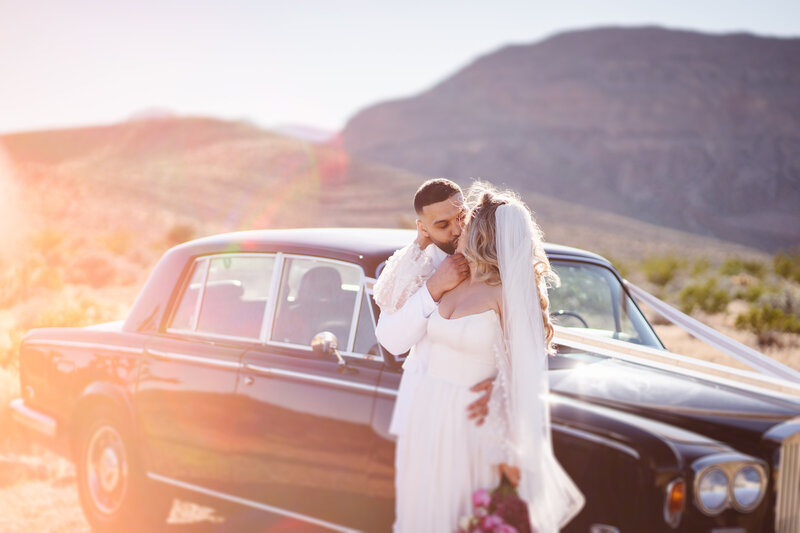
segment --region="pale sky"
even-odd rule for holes
[[[148,108],[167,109],[176,113],[248,120],[264,127],[293,122],[338,131],[356,111],[377,101],[413,95],[434,85],[478,57],[507,44],[531,43],[567,30],[613,25],[620,26],[656,25],[716,33],[743,31],[767,36],[800,37],[800,0],[663,0],[461,1],[293,0],[141,0],[134,2],[99,0],[0,0],[0,133],[5,132],[117,122]]]

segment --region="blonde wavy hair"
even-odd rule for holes
[[[549,300],[547,287],[556,287],[560,285],[560,279],[552,268],[544,250],[542,230],[536,222],[529,208],[512,190],[499,190],[489,183],[477,181],[467,191],[465,202],[469,209],[469,213],[466,230],[462,237],[465,238],[463,253],[469,264],[475,280],[484,282],[490,285],[500,285],[501,281],[496,249],[496,224],[495,211],[501,205],[514,203],[523,206],[530,216],[532,247],[534,255],[532,267],[539,292],[540,304],[545,333],[546,347],[548,353],[555,353],[553,342],[554,330],[549,313]]]

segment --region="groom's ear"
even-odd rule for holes
[[[427,231],[424,225],[421,221],[421,220],[417,219],[416,222],[417,227],[418,231],[422,233],[425,237],[430,238],[430,236]]]

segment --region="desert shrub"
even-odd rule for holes
[[[788,251],[777,252],[773,258],[773,270],[780,276],[786,279],[800,283],[800,246],[795,249]]]
[[[12,327],[4,331],[0,331],[0,368],[13,369],[17,368],[18,364],[18,350],[23,335],[23,331],[16,327]]]
[[[692,267],[692,275],[695,277],[699,276],[705,273],[710,267],[710,262],[706,257],[701,257],[695,261]]]
[[[756,277],[761,278],[766,274],[766,268],[762,262],[755,260],[744,260],[737,257],[733,257],[725,260],[720,268],[720,274],[731,276],[746,273]]]
[[[76,258],[69,266],[65,273],[67,280],[72,283],[88,285],[95,288],[100,288],[105,287],[113,283],[116,275],[116,269],[113,261],[107,254],[99,252],[89,252]]]
[[[190,240],[195,237],[195,229],[191,224],[176,223],[167,231],[166,240],[168,246],[174,246]]]
[[[629,278],[631,271],[630,266],[625,262],[608,254],[603,254],[617,271],[621,277],[626,279]]]
[[[735,298],[744,300],[753,303],[760,299],[761,297],[769,292],[774,292],[775,289],[760,283],[756,283],[739,289],[735,294]]]
[[[0,307],[11,307],[43,291],[61,289],[63,285],[63,279],[61,269],[56,266],[48,265],[38,254],[20,258],[18,263],[0,272]]]
[[[748,311],[737,316],[735,322],[736,327],[748,330],[756,334],[760,345],[770,344],[774,342],[773,333],[777,332],[800,333],[800,317],[793,313],[789,313],[778,307],[774,307],[769,305],[760,305],[756,306],[752,306]]]
[[[718,286],[716,278],[711,278],[702,283],[689,284],[680,291],[679,297],[682,310],[687,313],[691,313],[696,307],[707,313],[715,314],[725,310],[730,300],[728,292],[722,288]]]
[[[30,237],[30,241],[34,249],[40,251],[43,255],[48,256],[52,255],[54,253],[64,240],[65,234],[63,231],[51,228],[46,228],[33,233]]]
[[[103,235],[100,239],[103,244],[108,250],[117,255],[126,255],[130,250],[133,243],[133,236],[131,232],[127,230],[116,230]]]
[[[55,327],[80,327],[109,321],[120,318],[117,314],[117,308],[103,304],[86,295],[62,293],[50,306],[29,316],[21,325],[25,329]]]
[[[645,258],[641,263],[641,267],[648,281],[658,286],[663,287],[669,283],[683,266],[684,261],[672,255],[664,256],[653,256]]]

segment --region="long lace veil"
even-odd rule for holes
[[[516,465],[521,469],[521,478],[518,490],[521,498],[527,502],[533,531],[540,533],[555,533],[578,513],[585,503],[583,495],[555,458],[552,448],[548,398],[547,355],[539,295],[546,287],[538,287],[533,267],[535,259],[534,246],[541,246],[538,237],[533,235],[530,213],[524,205],[513,202],[501,205],[496,210],[496,249],[502,285],[505,352],[499,371],[504,372],[508,386],[507,416]]]

